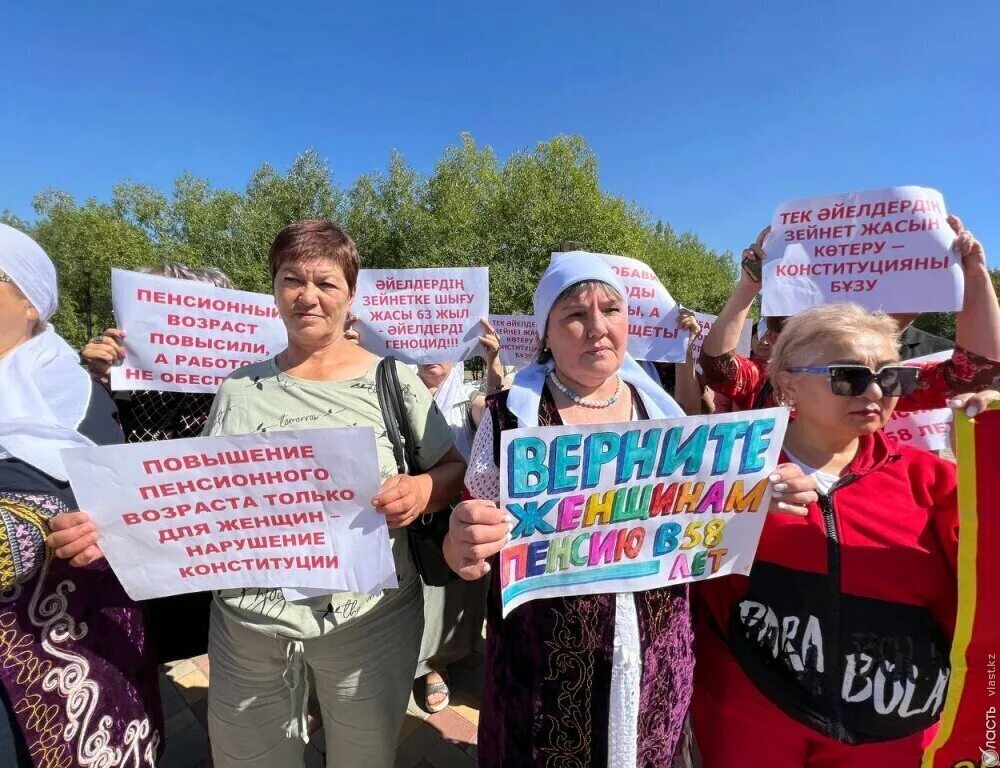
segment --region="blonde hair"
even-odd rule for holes
[[[231,280],[221,269],[214,267],[190,267],[175,261],[165,260],[162,264],[152,267],[139,268],[139,272],[176,279],[192,280],[211,284],[218,288],[231,289],[235,287]]]
[[[863,334],[874,334],[885,338],[894,350],[898,349],[900,334],[899,324],[891,316],[881,311],[870,312],[854,302],[817,306],[791,317],[787,320],[772,350],[768,367],[769,376],[776,395],[781,395],[777,376],[791,367],[814,364],[821,355],[826,344],[835,339],[855,338]]]

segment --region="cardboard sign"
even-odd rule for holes
[[[749,412],[624,423],[533,428],[504,431],[501,438],[501,506],[516,520],[511,540],[501,552],[499,572],[504,615],[529,600],[551,597],[645,590],[736,573],[749,573],[769,504],[771,490],[768,478],[777,465],[788,417],[788,409],[775,408]]]
[[[884,429],[887,434],[895,438],[899,443],[931,451],[939,451],[948,449],[953,417],[952,411],[948,407],[930,410],[909,412],[894,411]],[[926,364],[948,360],[952,355],[951,350],[906,360],[903,365],[919,367]]]
[[[496,331],[501,341],[500,361],[503,366],[523,367],[532,363],[538,350],[539,338],[535,321],[533,315],[506,315],[490,314],[489,321]]]
[[[764,246],[766,257],[762,268],[763,288],[762,316],[790,316],[814,306],[840,302],[857,302],[869,309],[904,313],[909,312],[956,311],[962,309],[964,282],[960,259],[950,250],[956,236],[947,222],[947,214],[941,193],[931,189],[910,186],[795,200],[781,204],[775,213]]]
[[[330,591],[375,592],[385,584],[395,585],[395,572],[385,519],[369,505],[380,486],[374,432],[370,427],[269,432],[64,450],[63,454],[76,500],[98,526],[102,551],[129,595],[136,600],[200,591],[234,588],[312,587]]]
[[[692,310],[701,327],[701,331],[690,344],[693,348],[692,359],[696,361],[700,355],[705,338],[711,330],[717,320],[718,316]],[[752,321],[746,320],[743,325],[738,343],[735,350],[740,355],[744,357],[750,357],[751,347]]]
[[[112,273],[112,299],[116,320],[127,335],[124,345],[127,353],[123,365],[111,368],[111,387],[115,390],[149,390],[213,394],[230,373],[239,368],[271,357],[287,347],[287,335],[272,296],[219,288],[199,281],[174,279],[114,269]]]
[[[405,363],[416,364],[462,361],[478,354],[479,338],[484,331],[480,321],[489,315],[488,269],[484,268],[432,269],[361,270],[358,277],[357,292],[351,309],[358,318],[357,326],[362,346],[378,356],[392,356]]]

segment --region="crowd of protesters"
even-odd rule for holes
[[[379,358],[359,346],[350,313],[362,260],[351,237],[331,221],[298,220],[279,231],[265,260],[288,347],[270,359],[237,370],[212,395],[109,391],[109,371],[128,356],[128,328],[111,328],[74,352],[49,323],[59,303],[55,268],[40,246],[20,231],[0,227],[0,766],[153,766],[165,747],[156,663],[209,652],[208,727],[215,768],[293,768],[303,765],[310,696],[318,702],[330,766],[389,768],[415,679],[424,679],[423,704],[431,713],[449,706],[448,666],[472,650],[486,625],[484,684],[478,738],[480,766],[660,767],[665,766],[916,766],[943,709],[956,607],[957,508],[955,464],[940,455],[899,444],[883,430],[895,409],[963,408],[972,416],[1000,397],[1000,310],[981,246],[956,217],[949,217],[966,286],[954,344],[915,329],[912,316],[891,316],[852,304],[831,304],[755,324],[749,357],[735,351],[757,293],[767,229],[744,251],[742,276],[696,357],[674,364],[634,360],[627,352],[629,296],[619,276],[600,257],[579,250],[552,262],[533,290],[533,312],[539,333],[537,360],[508,378],[499,363],[500,338],[485,320],[481,342],[487,358],[486,392],[468,382],[461,362],[409,367]],[[136,604],[127,597],[102,555],[97,527],[75,502],[60,455],[61,448],[274,430],[305,422],[315,428],[373,426],[382,484],[372,504],[388,525],[398,586],[373,595],[342,593],[289,602],[279,589],[234,589]],[[510,520],[500,505],[500,434],[521,427],[616,423],[772,407],[789,407],[792,417],[772,484],[772,501],[751,574],[645,591],[534,600],[502,618],[497,555],[510,538]],[[453,506],[441,552],[455,577],[443,586],[424,583],[408,546],[408,529]],[[844,670],[863,656],[907,692],[904,705],[843,692]],[[414,466],[400,466],[378,391],[385,366],[400,384],[405,431],[413,437]],[[156,274],[232,287],[224,273],[167,263]],[[903,360],[950,349],[946,361],[903,367]],[[681,312],[678,329],[694,337],[702,331],[692,313]]]

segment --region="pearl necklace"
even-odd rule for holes
[[[614,394],[609,398],[605,400],[591,400],[580,396],[568,388],[558,377],[554,369],[548,373],[548,377],[555,387],[575,403],[585,408],[598,409],[604,409],[613,406],[619,399],[623,390],[624,384],[620,376],[618,379],[618,384]]]

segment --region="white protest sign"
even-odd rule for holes
[[[115,390],[151,390],[213,394],[232,371],[275,355],[287,347],[287,335],[272,296],[219,288],[199,281],[174,279],[114,269],[112,273],[112,298],[116,320],[127,335],[125,341],[126,357],[122,365],[111,368],[111,387]]]
[[[953,419],[953,412],[947,407],[927,410],[908,412],[895,410],[884,429],[886,434],[895,438],[900,444],[908,445],[930,451],[946,450],[950,448],[949,438]],[[952,351],[946,351],[907,360],[902,364],[910,366],[918,366],[934,362],[940,362],[950,359]]]
[[[662,362],[684,362],[688,341],[688,334],[677,329],[679,306],[658,277],[647,264],[636,259],[608,254],[593,254],[604,258],[623,281],[628,295],[629,315],[629,329],[628,352],[634,359]],[[572,258],[572,253],[554,252],[552,258]]]
[[[536,323],[532,315],[506,315],[490,314],[489,321],[496,331],[501,341],[500,361],[503,366],[523,367],[533,362],[538,349],[539,339],[537,332]]]
[[[510,540],[500,554],[499,576],[504,615],[527,601],[549,597],[638,591],[750,571],[770,500],[769,475],[777,465],[788,417],[788,409],[776,408],[747,412],[612,424],[531,428],[503,431],[501,439],[501,506],[515,521]]]
[[[64,450],[63,455],[79,507],[87,511],[98,527],[103,552],[128,594],[135,600],[217,589],[298,587],[369,593],[396,579],[385,519],[369,505],[380,486],[374,434],[370,427],[269,432]]]
[[[701,326],[701,333],[690,343],[693,348],[692,359],[696,361],[700,355],[705,338],[711,330],[718,318],[718,316],[691,310]],[[743,323],[738,344],[735,350],[738,354],[744,357],[750,357],[751,346],[752,322],[748,320]]]
[[[479,338],[485,331],[480,321],[489,315],[488,268],[431,268],[429,269],[361,270],[358,277],[357,290],[351,310],[358,318],[357,326],[362,346],[378,356],[393,356],[402,362],[412,364],[461,361],[478,354]]]
[[[962,309],[964,281],[959,258],[950,250],[956,236],[947,222],[947,214],[941,193],[914,185],[854,193],[794,200],[781,204],[773,216],[771,231],[764,243],[766,257],[762,269],[763,289],[762,316],[789,316],[821,304],[852,301],[871,309],[898,312],[956,311]]]

